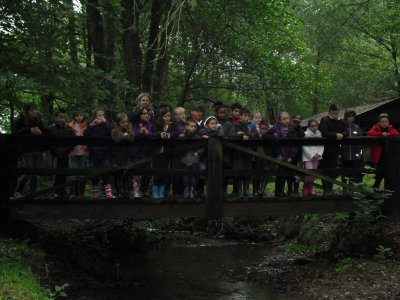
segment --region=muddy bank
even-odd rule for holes
[[[47,285],[70,283],[67,292],[71,299],[128,299],[132,294],[160,298],[162,294],[169,295],[169,299],[177,298],[167,287],[176,284],[173,291],[199,292],[199,299],[209,299],[212,294],[218,295],[217,299],[229,299],[235,297],[242,299],[293,299],[294,295],[305,299],[382,298],[394,299],[398,296],[400,271],[397,246],[400,239],[400,222],[386,220],[373,227],[370,243],[365,243],[371,251],[360,256],[361,250],[351,253],[351,243],[334,244],[332,216],[318,216],[310,215],[302,218],[296,217],[284,219],[238,219],[221,222],[209,222],[198,220],[159,220],[90,222],[77,220],[69,222],[47,222],[35,223],[30,230],[24,230],[24,238],[28,238],[47,253],[47,279],[40,282]],[[167,290],[159,295],[151,294],[158,287],[165,286]],[[373,239],[374,234],[381,237]],[[377,245],[382,247],[379,253]],[[118,297],[115,291],[121,291]],[[338,252],[339,246],[344,250]]]

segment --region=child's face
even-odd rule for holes
[[[384,117],[380,119],[378,124],[383,128],[387,128],[389,124],[389,119],[385,117]]]
[[[128,118],[126,118],[122,119],[119,123],[119,125],[122,127],[120,128],[127,129],[128,129],[129,125],[129,121]]]
[[[200,121],[202,118],[203,112],[200,110],[192,110],[191,113],[193,120],[198,121]]]
[[[264,125],[260,125],[260,129],[261,135],[265,135],[268,131],[269,127],[268,129],[268,126]]]
[[[290,122],[290,118],[288,114],[285,114],[281,115],[281,116],[279,120],[279,123],[284,126],[288,126]]]
[[[309,128],[311,132],[316,133],[318,129],[318,124],[317,122],[313,122],[309,125],[308,129]]]
[[[240,117],[240,109],[238,108],[236,108],[232,110],[232,115],[233,117],[238,118]]]
[[[144,109],[140,116],[140,121],[143,122],[147,122],[149,119],[148,111],[145,109]]]
[[[262,118],[261,119],[261,114],[257,113],[255,115],[254,113],[253,120],[257,126],[259,126],[261,122]]]
[[[37,112],[36,108],[32,107],[28,112],[29,117],[34,118],[38,117],[37,116]]]
[[[299,127],[301,123],[298,121],[292,120],[291,123],[292,126],[296,128],[297,127]]]
[[[217,131],[218,125],[217,121],[215,119],[211,119],[208,123],[207,125],[208,131]]]
[[[54,122],[57,124],[62,125],[66,124],[66,114],[64,113],[58,113],[54,118]]]
[[[250,114],[248,113],[244,113],[240,116],[241,120],[242,121],[245,123],[248,123],[250,119]]]
[[[169,112],[165,113],[162,117],[163,123],[165,124],[169,124],[171,120],[171,114],[172,113]]]
[[[186,125],[186,130],[190,133],[195,133],[197,129],[197,128],[196,124],[195,124],[191,122]]]
[[[225,119],[226,115],[226,109],[223,107],[219,109],[216,112],[216,117],[221,120]]]
[[[185,114],[185,110],[180,110],[176,112],[175,115],[175,119],[181,121],[185,121],[186,116]]]
[[[356,118],[352,115],[351,115],[347,117],[347,122],[351,124],[354,123],[355,119]]]
[[[150,105],[150,99],[146,96],[144,96],[140,98],[139,102],[139,106],[141,107],[148,108]]]
[[[77,123],[82,123],[84,119],[84,114],[80,113],[78,114],[76,114],[74,118],[74,121]]]
[[[332,119],[338,119],[339,115],[339,110],[335,110],[333,111],[329,111],[329,115],[330,115]]]
[[[96,114],[96,119],[103,120],[105,120],[105,112],[100,110],[101,111],[97,111]]]

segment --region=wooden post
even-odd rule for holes
[[[400,212],[400,138],[396,137],[388,137],[385,143],[385,152],[381,154],[385,156],[385,189],[393,192],[392,196],[385,202],[384,210],[386,214],[391,215],[398,215]]]
[[[2,170],[0,173],[0,179],[2,183],[0,186],[0,233],[6,233],[10,222],[10,207],[9,203],[10,199],[11,191],[12,176],[10,171],[13,163],[17,163],[14,158],[17,158],[17,152],[11,148],[6,141],[6,136],[0,136],[0,170]]]
[[[223,199],[222,190],[223,176],[222,169],[223,163],[222,159],[223,145],[221,139],[214,137],[210,137],[208,141],[208,150],[207,173],[207,201],[206,199],[207,217],[210,219],[218,219],[222,218],[223,214]]]

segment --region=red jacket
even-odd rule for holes
[[[371,158],[371,162],[375,164],[379,163],[382,151],[382,146],[380,145],[373,145],[372,147]],[[376,123],[368,132],[368,136],[383,136],[383,133],[380,126]],[[390,136],[399,136],[400,134],[392,125],[388,125],[388,132]]]

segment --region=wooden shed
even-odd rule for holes
[[[398,98],[387,99],[364,105],[354,107],[350,107],[357,113],[357,119],[356,121],[360,126],[365,133],[377,122],[377,117],[382,113],[388,113],[390,117],[391,123],[395,128],[400,129],[400,97],[396,97]],[[311,117],[317,119],[318,121],[329,113],[325,112],[324,113],[318,114]],[[345,108],[340,110],[340,118],[344,117]],[[303,120],[302,125],[306,126],[308,121],[310,118]]]

